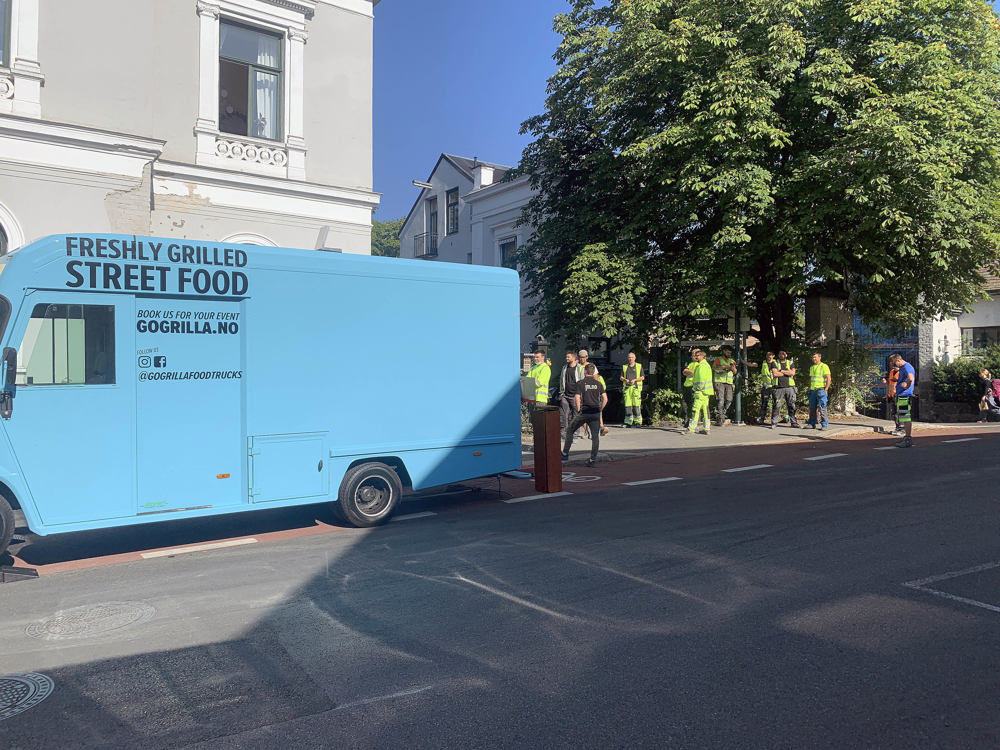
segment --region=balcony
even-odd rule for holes
[[[419,233],[414,239],[414,258],[432,259],[437,257],[438,253],[438,234],[435,232]]]

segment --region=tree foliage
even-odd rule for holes
[[[980,296],[982,269],[996,269],[1000,244],[1000,20],[981,0],[575,0],[569,13],[556,17],[555,28],[562,35],[544,112],[522,124],[535,139],[524,152],[521,168],[537,191],[523,217],[536,231],[518,257],[530,291],[540,294],[534,312],[545,332],[600,330],[637,339],[649,332],[675,336],[697,317],[738,306],[754,313],[767,346],[786,345],[794,323],[794,303],[814,281],[841,289],[867,322],[888,330],[969,305]]]
[[[373,218],[372,224],[371,245],[371,254],[376,256],[399,257],[400,249],[400,242],[399,233],[405,221],[405,217],[387,222],[382,222]]]

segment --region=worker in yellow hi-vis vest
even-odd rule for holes
[[[642,426],[641,405],[641,395],[644,376],[641,364],[637,362],[635,353],[630,351],[627,357],[627,363],[622,365],[622,373],[621,377],[625,410],[625,417],[624,424],[626,428]]]
[[[705,352],[699,349],[693,351],[694,366],[684,370],[683,374],[691,377],[692,383],[693,403],[692,416],[687,429],[683,434],[694,434],[701,420],[704,419],[704,429],[700,430],[701,434],[709,435],[711,423],[709,412],[709,396],[714,395],[712,369],[705,359]]]
[[[735,376],[737,372],[737,361],[732,358],[733,348],[727,344],[721,348],[722,356],[716,358],[712,363],[713,379],[713,386],[716,398],[717,416],[717,425],[722,426],[725,422],[727,413],[734,399]]]
[[[549,397],[549,383],[551,375],[551,368],[545,361],[545,356],[543,351],[537,351],[533,353],[534,360],[534,364],[529,371],[527,377],[533,379],[535,384],[536,390],[535,405],[544,405],[548,403]]]

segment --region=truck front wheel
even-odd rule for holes
[[[393,469],[383,463],[371,462],[358,465],[348,470],[343,479],[338,494],[338,510],[345,520],[353,526],[368,527],[384,523],[389,517],[399,502],[402,492],[402,484],[399,477]]]
[[[5,498],[0,497],[0,558],[2,558],[6,551],[13,534],[15,526],[14,515],[10,505]]]

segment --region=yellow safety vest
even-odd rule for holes
[[[535,379],[536,385],[536,403],[547,403],[549,397],[548,388],[551,375],[551,369],[546,363],[537,363],[528,371],[528,377]]]
[[[830,368],[826,363],[820,362],[819,364],[811,366],[809,371],[810,377],[810,389],[826,389],[826,375],[830,374]]]
[[[733,385],[734,383],[734,374],[731,370],[727,369],[723,371],[713,371],[713,378],[715,383]],[[736,360],[720,357],[715,360],[727,368],[731,365],[735,364]]]
[[[714,395],[714,390],[712,376],[712,369],[708,362],[704,360],[696,364],[694,370],[692,387],[695,392],[700,392],[709,395]]]
[[[634,366],[636,370],[636,378],[642,377],[642,367],[640,363],[636,362]],[[643,384],[640,380],[631,386],[625,385],[624,387],[633,387],[641,391]],[[627,377],[626,374],[629,366],[627,363],[622,365],[622,377]]]
[[[685,376],[683,383],[683,387],[691,387],[693,384],[693,375]],[[695,370],[697,363],[692,360],[685,369],[691,370]]]

